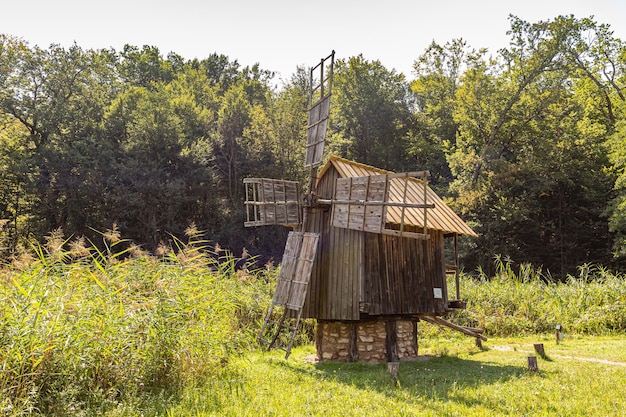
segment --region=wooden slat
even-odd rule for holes
[[[280,306],[285,306],[288,304],[293,278],[295,272],[302,239],[302,233],[291,231],[288,235],[282,262],[277,279],[277,285],[273,300],[274,304]]]
[[[330,110],[330,91],[309,108],[306,148],[305,161],[305,168],[309,168],[315,166],[319,166],[322,161],[328,121]]]
[[[340,178],[336,180],[334,196],[332,202],[332,226],[375,233],[382,233],[399,236],[403,236],[404,226],[404,213],[410,210],[419,208],[422,212],[435,207],[422,199],[422,201],[410,201],[407,196],[407,192],[409,181],[408,173],[403,174],[395,174]],[[427,238],[425,233],[417,234],[413,232],[407,232],[406,237],[421,239]],[[386,228],[386,223],[396,223],[400,225],[399,230]],[[396,181],[403,185],[399,196],[398,193]],[[400,210],[400,217],[399,222],[393,214]],[[386,213],[390,213],[392,220]],[[396,207],[393,211],[390,207]]]
[[[296,181],[291,181],[261,178],[247,178],[243,180],[246,187],[246,201],[247,221],[243,224],[247,227],[251,226],[274,225],[278,224],[287,225],[298,225],[301,221],[301,214],[299,190],[299,185]]]
[[[319,240],[319,233],[304,233],[291,231],[288,236],[282,263],[277,280],[277,286],[273,300],[274,304],[278,306],[285,306],[291,309],[298,311],[303,307],[306,297],[312,269],[316,254]]]
[[[301,249],[297,260],[295,273],[293,279],[288,303],[287,304],[289,308],[300,310],[303,306],[305,301],[311,275],[313,265],[317,251],[319,239],[319,233],[304,233],[302,240]]]
[[[431,188],[427,186],[427,202],[436,205],[433,210],[428,212],[428,223],[427,225],[429,229],[441,230],[447,233],[455,233],[472,236],[477,236],[475,232],[453,212]],[[387,171],[373,167],[339,158],[332,155],[329,162],[321,171],[320,178],[324,178],[324,174],[331,166],[338,171],[340,177],[350,177],[369,176],[389,174],[396,175]],[[414,202],[423,202],[423,187],[421,181],[417,179],[411,179],[407,191],[407,200]],[[407,209],[405,224],[423,228],[423,210],[419,209]],[[391,213],[387,217],[387,222],[400,222],[399,210],[397,215],[390,209]],[[393,186],[391,191],[392,195],[398,195],[400,194],[396,191],[397,187]],[[389,182],[393,184],[395,180]]]

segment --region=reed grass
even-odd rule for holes
[[[507,336],[531,334],[554,333],[557,324],[561,325],[566,332],[579,334],[602,335],[626,332],[626,280],[624,276],[597,265],[584,265],[580,267],[578,275],[569,275],[562,280],[557,280],[548,273],[527,264],[523,264],[516,268],[511,260],[496,258],[496,276],[488,277],[481,273],[476,276],[464,275],[461,282],[461,292],[464,299],[468,300],[467,309],[456,313],[454,320],[465,325],[484,328],[489,336]]]
[[[173,248],[161,250],[161,256],[148,255],[128,241],[121,240],[116,230],[103,233],[103,244],[85,246],[84,241],[68,242],[59,230],[51,235],[45,245],[33,245],[32,256],[21,257],[0,271],[0,415],[88,415],[110,413],[132,407],[131,416],[140,413],[157,414],[162,406],[179,394],[182,388],[204,383],[221,374],[231,359],[253,348],[254,335],[270,299],[274,270],[247,271],[248,262],[220,249],[210,251],[206,242],[192,235],[186,244],[176,240]]]

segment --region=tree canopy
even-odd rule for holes
[[[73,236],[98,240],[98,232],[118,226],[124,235],[150,250],[181,237],[190,223],[205,231],[208,238],[239,253],[245,249],[265,260],[280,260],[286,232],[283,228],[243,229],[243,178],[250,176],[302,180],[307,176],[303,168],[308,82],[307,70],[299,67],[280,87],[272,86],[273,74],[257,66],[243,67],[227,56],[212,54],[203,59],[186,60],[173,52],[165,56],[156,47],[127,45],[121,50],[86,50],[78,46],[41,48],[9,35],[0,35],[0,252],[4,259],[16,253],[25,239],[41,239],[58,228]],[[361,55],[339,59],[336,63],[327,151],[377,167],[398,171],[429,169],[433,186],[475,229],[480,237],[461,246],[465,269],[492,268],[494,256],[507,256],[520,263],[532,262],[561,277],[587,262],[625,268],[626,251],[626,45],[605,25],[588,18],[565,16],[533,23],[510,15],[509,45],[498,52],[473,48],[460,38],[441,44],[433,42],[415,62],[411,79]]]

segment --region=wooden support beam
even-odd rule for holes
[[[449,322],[437,316],[432,316],[420,315],[420,319],[443,327],[447,327],[478,339],[485,341],[488,339],[482,334],[482,331],[476,331],[480,329],[475,329],[462,326]]]

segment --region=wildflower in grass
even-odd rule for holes
[[[141,246],[134,243],[133,242],[129,248],[129,250],[130,256],[134,258],[140,258],[146,256],[146,252],[141,248]]]
[[[192,222],[185,230],[185,236],[186,236],[191,239],[192,238],[197,237],[202,234],[201,233],[197,228],[195,222]]]
[[[155,255],[161,257],[166,255],[171,252],[171,248],[162,241],[160,241],[156,249],[155,250]]]
[[[19,244],[10,260],[11,267],[18,270],[23,269],[29,266],[33,262],[35,258],[31,252],[25,249],[23,245]]]

